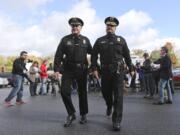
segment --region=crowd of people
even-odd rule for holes
[[[56,90],[57,92],[55,85],[57,84],[59,87],[60,90],[60,78],[56,79],[53,73],[54,73],[53,70],[52,63],[49,64],[49,66],[47,66],[48,61],[46,60],[44,60],[39,68],[38,63],[39,62],[35,61],[32,64],[32,65],[29,70],[29,76],[31,81],[30,84],[30,92],[31,96],[42,95],[47,95],[49,92],[50,87],[52,88],[51,93],[52,95],[56,95]],[[37,87],[38,83],[40,83],[40,88],[38,93],[37,91]]]
[[[144,62],[142,63],[137,62],[133,69],[134,70],[134,74],[130,76],[129,74],[126,74],[126,83],[129,83],[129,87],[133,90],[136,89],[136,91],[143,92],[144,94],[144,98],[149,99],[154,99],[154,95],[159,94],[159,99],[156,103],[155,101],[154,104],[162,105],[165,103],[172,104],[172,96],[174,93],[174,88],[172,78],[173,77],[172,70],[172,66],[170,57],[168,55],[168,50],[166,47],[162,47],[160,52],[161,58],[153,62],[151,61],[148,53],[144,53],[143,55],[144,59]],[[136,78],[138,78],[138,84],[135,82],[137,81]]]

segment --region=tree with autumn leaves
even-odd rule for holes
[[[168,53],[171,59],[173,65],[175,66],[177,62],[177,60],[174,50],[173,46],[171,42],[166,42],[165,46],[168,50]]]
[[[179,66],[178,60],[174,51],[174,48],[172,43],[170,42],[166,42],[164,46],[168,49],[168,53],[171,59],[173,66],[174,67]],[[154,50],[151,52],[151,56],[150,57],[152,60],[153,61],[159,58],[160,56],[159,51],[161,50]]]

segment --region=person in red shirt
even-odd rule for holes
[[[40,67],[40,74],[41,84],[40,88],[39,95],[46,95],[46,91],[45,93],[46,89],[46,84],[48,76],[47,71],[47,67],[48,61],[46,60],[45,59]]]

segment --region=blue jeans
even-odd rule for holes
[[[172,101],[172,95],[169,83],[169,79],[167,80],[161,78],[159,82],[159,101],[162,103],[164,103],[164,91],[167,84],[167,91],[168,101]]]
[[[41,84],[39,94],[41,95],[42,94],[46,94],[46,86],[47,78],[41,78]]]
[[[14,75],[12,76],[14,81],[13,82],[14,86],[8,96],[5,100],[6,102],[11,101],[17,94],[17,98],[16,101],[21,101],[22,100],[23,92],[23,86],[24,78],[21,76],[16,74],[12,74]]]

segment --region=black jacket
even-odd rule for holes
[[[24,75],[23,71],[26,70],[27,70],[25,66],[26,65],[23,59],[22,58],[18,58],[14,60],[16,61],[13,62],[13,67],[12,72],[13,74]]]
[[[167,55],[164,56],[154,62],[156,64],[160,64],[160,69],[159,70],[160,74],[160,78],[167,80],[171,77],[172,77],[172,70],[171,66],[172,68],[172,63],[170,57]]]
[[[141,68],[143,69],[143,73],[147,74],[148,73],[152,73],[152,71],[151,60],[150,59],[146,59],[143,63],[143,66]]]
[[[87,54],[91,54],[92,52],[92,47],[88,38],[84,36],[80,35],[79,37],[77,37],[71,34],[62,38],[61,42],[60,42],[55,55],[54,62],[54,71],[57,72],[62,72],[63,68],[63,64],[70,63],[78,63],[87,64]]]
[[[115,34],[108,34],[104,36],[97,39],[94,45],[93,50],[92,56],[91,58],[92,64],[92,68],[93,68],[97,67],[98,63],[97,64],[98,55],[100,54],[101,67],[102,65],[106,65],[111,64],[121,61],[125,60],[125,62],[130,69],[131,69],[132,64],[129,50],[125,40],[123,37],[115,35]]]

